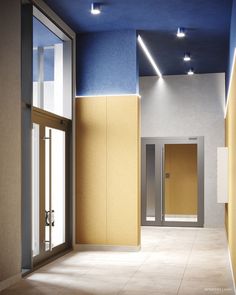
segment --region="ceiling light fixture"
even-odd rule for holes
[[[185,53],[183,59],[185,62],[189,62],[191,59],[190,53]]]
[[[190,68],[187,74],[191,76],[192,75],[194,75],[194,69],[192,68]]]
[[[185,29],[180,27],[179,27],[177,31],[177,37],[180,38],[184,38],[186,36]]]
[[[153,67],[160,79],[161,77],[162,79],[162,75],[159,69],[150,53],[148,49],[140,35],[138,35],[138,42],[140,45],[142,49],[146,55],[149,61]]]
[[[101,12],[101,7],[100,3],[95,2],[91,4],[91,14],[96,15],[100,14]]]

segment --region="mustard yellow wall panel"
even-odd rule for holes
[[[228,116],[226,116],[225,123],[225,146],[228,147],[228,129],[229,131],[228,125],[229,123]],[[228,237],[228,204],[225,204],[225,226],[227,234]]]
[[[229,245],[232,262],[233,271],[235,280],[236,280],[236,180],[236,121],[236,68],[234,65],[231,87],[229,90],[229,101],[226,120],[226,146],[228,146],[229,154],[229,199],[228,206],[226,206],[226,219],[227,217],[226,224],[227,228]]]
[[[196,215],[197,213],[198,190],[197,163],[197,145],[191,144],[166,144],[165,147],[165,173],[169,173],[169,177],[165,179],[165,210],[167,214],[173,214]]]
[[[106,147],[106,97],[100,97],[98,98],[80,98],[76,100],[76,243],[85,244],[106,244]]]
[[[139,245],[140,241],[139,202],[139,98],[136,96],[119,96],[117,97],[107,97],[107,243],[111,245],[127,245],[134,246]]]

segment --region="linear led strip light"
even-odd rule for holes
[[[146,55],[151,64],[159,77],[160,78],[162,78],[162,75],[154,60],[149,51],[143,40],[139,34],[137,39],[142,49]]]

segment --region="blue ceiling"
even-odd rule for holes
[[[190,66],[194,68],[197,73],[226,72],[228,61],[228,47],[232,0],[108,0],[102,1],[102,14],[95,16],[91,15],[89,10],[91,1],[87,0],[44,0],[47,4],[77,32],[92,32],[131,29],[137,30],[143,38],[151,52],[161,71],[164,75],[183,74],[188,70]],[[155,74],[146,58],[139,48],[140,76],[155,75]],[[187,37],[180,40],[176,38],[177,27],[186,27]],[[182,57],[185,51],[190,52],[193,60],[187,64],[182,61]]]

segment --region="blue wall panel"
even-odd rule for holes
[[[129,94],[137,93],[138,89],[137,64],[137,50],[136,31],[131,30],[122,31],[104,32],[80,34],[77,37],[77,95],[93,95],[116,94]]]
[[[229,86],[230,75],[231,73],[233,62],[234,55],[234,51],[236,46],[236,0],[233,0],[232,9],[231,22],[230,33],[230,37],[229,54],[229,63],[227,79],[227,86]]]

